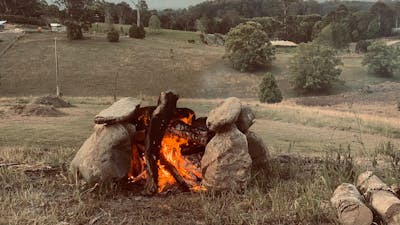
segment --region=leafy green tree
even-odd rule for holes
[[[400,47],[387,46],[384,42],[373,42],[368,48],[368,52],[366,53],[362,62],[363,65],[367,65],[370,71],[379,75],[386,76],[393,76],[395,72],[397,72],[400,68]]]
[[[349,30],[345,23],[332,22],[327,26],[322,29],[318,36],[316,40],[318,43],[328,45],[332,47],[337,49],[341,49],[347,47],[351,41],[350,31]]]
[[[389,36],[394,25],[395,12],[388,6],[383,2],[379,1],[377,1],[370,9],[371,12],[376,16],[379,29],[379,35],[382,36]]]
[[[159,17],[156,15],[152,15],[149,20],[149,29],[153,32],[159,32],[161,28],[161,23]]]
[[[292,83],[296,89],[307,91],[322,91],[331,87],[334,82],[339,81],[339,77],[342,69],[338,68],[342,63],[340,59],[336,56],[336,51],[327,46],[321,45],[314,43],[310,43],[308,44],[301,44],[299,45],[295,54],[291,60],[289,68],[292,75]]]
[[[269,72],[264,75],[264,76],[259,86],[259,98],[260,102],[274,103],[278,103],[282,101],[282,94],[278,86],[274,76],[270,73]]]
[[[251,71],[257,69],[261,67],[269,67],[271,64],[275,54],[275,49],[272,45],[268,38],[268,35],[262,30],[262,26],[258,23],[250,21],[245,23],[240,24],[234,28],[231,29],[226,36],[225,44],[226,54],[232,63],[234,68],[241,71]]]
[[[56,3],[63,8],[65,8],[64,14],[62,15],[62,19],[67,27],[67,36],[69,40],[77,40],[83,38],[82,29],[90,27],[92,15],[90,8],[93,4],[93,0],[57,0]]]

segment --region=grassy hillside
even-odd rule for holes
[[[263,74],[262,70],[255,73],[241,73],[232,69],[227,60],[223,59],[224,51],[223,47],[211,47],[200,44],[195,33],[179,31],[164,30],[159,34],[151,34],[144,40],[139,40],[122,37],[119,43],[108,43],[103,34],[89,35],[89,39],[81,41],[66,41],[64,35],[47,33],[40,34],[30,33],[20,40],[0,59],[0,67],[2,68],[0,94],[4,96],[23,96],[47,94],[55,92],[54,37],[58,37],[58,45],[61,88],[65,96],[109,96],[113,95],[117,79],[117,95],[124,96],[149,95],[153,96],[166,89],[176,89],[183,97],[208,98],[235,96],[245,98],[256,98],[258,86]],[[344,63],[341,79],[345,81],[345,85],[338,85],[332,93],[338,93],[360,89],[367,85],[380,83],[388,79],[369,74],[361,64],[362,56],[358,55],[343,55],[342,59]],[[274,62],[271,71],[276,77],[285,97],[294,97],[298,96],[291,88],[288,66],[292,52],[278,50],[277,58]],[[188,44],[187,39],[197,39],[197,44]]]
[[[396,103],[400,95],[400,84],[397,79],[387,79],[370,74],[361,65],[362,55],[341,55],[344,65],[341,77],[346,84],[336,86],[329,96],[301,96],[291,89],[288,68],[292,51],[279,49],[271,70],[276,77],[285,97],[284,102],[277,104],[262,104],[257,101],[257,88],[264,72],[242,73],[235,71],[223,57],[224,48],[187,43],[187,39],[196,39],[195,33],[170,31],[163,31],[159,34],[150,34],[144,41],[121,37],[120,43],[109,43],[103,34],[96,33],[81,41],[67,41],[64,35],[47,33],[30,33],[16,43],[0,60],[0,224],[196,224],[200,225],[219,224],[272,224],[293,225],[304,224],[317,225],[340,224],[329,201],[334,188],[342,182],[354,182],[357,175],[367,169],[373,169],[390,185],[400,180],[398,168],[388,166],[399,157],[400,135],[400,115]],[[251,129],[263,139],[272,155],[266,169],[253,174],[248,190],[241,194],[230,192],[219,195],[212,193],[185,193],[160,195],[151,198],[143,196],[120,185],[94,186],[70,180],[69,164],[82,143],[93,131],[93,116],[112,103],[116,85],[117,96],[132,96],[142,99],[144,105],[154,105],[160,92],[167,89],[176,89],[181,97],[177,106],[191,108],[200,116],[205,116],[225,97],[236,96],[256,112],[256,122]],[[13,107],[30,102],[34,96],[55,93],[53,43],[58,38],[61,89],[66,99],[77,107],[60,109],[67,115],[59,117],[43,117],[21,116],[13,112]],[[390,142],[394,146],[389,152],[394,159],[383,153],[382,146]],[[5,46],[11,39],[4,38],[5,42],[0,42],[0,47]]]

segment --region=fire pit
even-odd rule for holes
[[[143,188],[141,192],[150,195],[166,192],[172,189],[178,189],[182,191],[197,191],[209,188],[224,189],[244,189],[250,177],[251,164],[266,164],[267,150],[261,140],[247,129],[254,123],[254,115],[248,107],[242,106],[239,100],[235,98],[228,99],[209,114],[209,118],[203,117],[197,118],[195,113],[192,109],[176,107],[179,96],[173,91],[161,92],[157,106],[140,107],[139,101],[132,98],[124,98],[98,114],[95,118],[95,131],[85,142],[71,163],[71,170],[77,179],[81,177],[90,183],[108,182],[118,180]],[[256,153],[248,150],[248,146],[257,151]]]

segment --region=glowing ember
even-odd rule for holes
[[[181,151],[181,147],[188,144],[188,140],[173,135],[173,134],[166,133],[163,138],[161,148],[160,154],[163,154],[168,161],[176,168],[181,176],[185,179],[186,183],[192,186],[198,186],[197,181],[202,178],[201,170],[183,156],[182,157]],[[157,191],[161,192],[168,186],[176,183],[174,178],[163,166],[158,163],[159,167],[159,180],[158,184],[159,190]]]
[[[190,191],[203,191],[206,189],[198,184],[202,177],[201,169],[199,168],[181,154],[181,147],[189,145],[188,140],[166,131],[161,142],[160,154],[175,168],[190,187]],[[138,147],[134,147],[132,153],[131,168],[128,176],[130,182],[134,183],[147,178],[144,162],[145,162],[144,158],[139,156],[139,151]],[[175,179],[159,161],[157,162],[158,168],[158,192],[160,193],[177,183]],[[188,116],[180,119],[184,123],[191,125],[193,120],[194,114],[189,114]],[[145,122],[150,119],[144,117],[140,118]]]

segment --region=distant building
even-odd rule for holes
[[[5,23],[6,25],[7,21],[0,21],[0,31],[4,29]]]
[[[58,23],[50,23],[50,27],[52,32],[66,32],[66,26],[63,25]]]
[[[297,47],[297,44],[293,42],[289,41],[279,40],[273,40],[272,42],[271,40],[271,44],[276,47]]]

